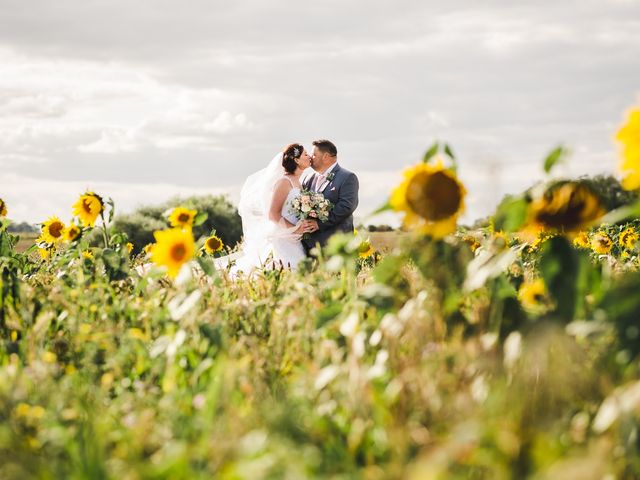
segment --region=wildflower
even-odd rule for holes
[[[6,216],[7,214],[7,210],[6,203],[3,201],[5,200],[0,199],[0,217]]]
[[[65,228],[63,233],[64,239],[64,241],[69,242],[71,242],[75,240],[80,235],[81,231],[79,227],[73,223],[71,223]]]
[[[150,255],[153,244],[150,243],[150,244],[145,245],[144,249],[143,247],[143,252],[148,255]]]
[[[573,241],[573,245],[578,248],[584,249],[588,249],[591,246],[589,237],[587,232],[585,231],[580,231],[576,236]]]
[[[128,253],[131,253],[133,250],[134,246],[131,242],[127,242],[126,245],[126,246]]]
[[[364,259],[368,258],[374,254],[375,250],[372,246],[369,240],[364,240],[366,241],[361,242],[357,250],[358,251],[358,255],[359,257]]]
[[[194,256],[195,250],[195,245],[191,231],[175,228],[153,232],[157,243],[152,246],[150,251],[151,259],[156,265],[167,267],[169,276],[175,278],[183,264],[190,260]]]
[[[588,186],[582,183],[569,181],[552,187],[546,190],[542,196],[531,203],[529,207],[529,219],[527,229],[539,231],[541,229],[565,233],[575,232],[586,228],[602,216],[604,212],[600,199]]]
[[[93,227],[97,218],[104,210],[104,203],[101,197],[94,193],[89,191],[81,196],[73,206],[73,214],[79,218],[84,226]]]
[[[223,248],[223,243],[220,238],[215,235],[212,235],[205,240],[204,247],[205,251],[209,254],[212,254],[221,251]]]
[[[191,228],[193,224],[194,219],[197,213],[197,210],[190,210],[183,207],[175,207],[169,216],[169,221],[172,227],[185,228]]]
[[[538,278],[532,281],[524,282],[520,287],[518,293],[518,299],[523,307],[528,310],[535,310],[545,305],[548,299],[546,287],[543,278]]]
[[[86,250],[82,252],[82,257],[85,259],[89,260],[93,260],[94,258],[93,254],[90,250]]]
[[[623,187],[628,190],[634,190],[640,188],[640,108],[635,108],[629,113],[627,123],[617,132],[616,139],[623,145],[622,154],[623,158],[620,167],[624,176],[622,183]]]
[[[634,228],[630,226],[621,232],[618,241],[619,241],[619,245],[625,248],[630,250],[634,248],[639,238],[639,234]]]
[[[41,235],[38,240],[51,244],[55,244],[59,242],[63,239],[63,235],[65,228],[64,224],[57,216],[53,216],[43,223],[41,231]]]
[[[611,251],[613,244],[612,240],[607,233],[603,231],[599,231],[593,236],[591,244],[592,248],[595,253],[602,254],[607,254]]]
[[[404,173],[404,178],[400,185],[393,190],[390,200],[391,208],[405,213],[403,224],[406,228],[417,230],[437,238],[441,238],[455,230],[457,219],[464,209],[464,199],[466,191],[453,172],[447,169],[440,162],[435,165],[421,163],[407,169]]]

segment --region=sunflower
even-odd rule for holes
[[[52,216],[46,221],[42,225],[41,235],[37,241],[42,241],[51,244],[55,244],[63,240],[63,238],[65,227],[64,223],[56,216]]]
[[[578,248],[582,249],[586,249],[590,248],[591,245],[589,237],[587,232],[585,231],[579,231],[573,241],[573,245]]]
[[[150,244],[145,245],[143,248],[143,252],[148,255],[150,255],[153,244],[150,243]]]
[[[623,187],[628,190],[634,190],[640,188],[640,107],[630,111],[628,117],[628,121],[617,133],[616,138],[622,145],[622,160],[620,167],[624,176],[622,183]]]
[[[605,213],[600,200],[596,193],[584,183],[568,181],[554,186],[547,189],[542,196],[532,201],[529,207],[529,217],[527,229],[537,231],[542,230],[563,233],[572,233],[583,230],[601,217]]]
[[[215,235],[212,235],[206,239],[204,245],[204,249],[208,254],[212,254],[218,252],[222,250],[224,245],[221,239]]]
[[[635,246],[638,241],[639,237],[638,232],[634,228],[630,226],[621,232],[618,241],[619,245],[627,249],[632,250]]]
[[[7,216],[7,210],[6,203],[3,201],[5,200],[0,199],[0,217]]]
[[[548,296],[546,286],[542,278],[538,278],[532,281],[524,282],[520,287],[518,291],[518,298],[522,306],[527,310],[537,310],[544,306],[548,301]]]
[[[476,250],[482,246],[478,239],[472,235],[465,235],[462,237],[462,241],[468,244],[472,252],[475,253]]]
[[[188,230],[174,228],[153,232],[156,242],[150,249],[151,260],[157,265],[167,267],[169,276],[175,278],[183,264],[187,262],[194,256],[195,250],[195,245],[192,233]]]
[[[127,242],[125,246],[129,254],[130,253],[132,252],[134,247],[133,243],[129,242]]]
[[[611,251],[613,244],[612,240],[606,232],[598,231],[592,238],[591,245],[594,252],[598,254],[607,254]]]
[[[49,248],[38,248],[38,252],[42,260],[47,260],[50,258],[51,254],[51,249]]]
[[[402,224],[408,229],[417,230],[436,238],[441,238],[455,230],[458,216],[463,212],[466,190],[452,171],[444,168],[441,161],[434,165],[424,163],[420,163],[405,170],[403,182],[393,190],[390,200],[392,209],[406,213]]]
[[[65,228],[63,233],[64,241],[69,242],[71,242],[75,240],[80,235],[81,231],[79,227],[73,223],[71,223]]]
[[[197,213],[197,210],[190,210],[183,207],[175,207],[170,214],[168,219],[172,227],[184,228],[187,227],[192,227],[194,219]]]
[[[368,258],[374,254],[375,250],[372,246],[369,240],[363,240],[358,247],[357,251],[360,258],[364,259]]]
[[[84,226],[94,227],[97,218],[104,210],[104,202],[100,196],[92,192],[84,193],[73,206],[73,214],[79,218]]]
[[[82,257],[85,259],[89,260],[93,260],[94,258],[93,252],[89,250],[85,250],[83,251],[82,252]]]

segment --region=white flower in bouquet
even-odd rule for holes
[[[322,221],[326,221],[328,218],[329,212],[332,206],[330,202],[321,193],[304,190],[293,199],[291,206],[290,213],[294,215],[301,220],[310,219],[316,219]]]

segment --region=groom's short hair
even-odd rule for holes
[[[333,157],[337,156],[337,149],[335,145],[330,141],[325,139],[320,139],[322,140],[317,140],[313,142],[313,146],[317,147],[321,152],[327,153]]]

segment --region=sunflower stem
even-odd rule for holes
[[[102,221],[103,238],[105,246],[105,248],[110,248],[110,244],[106,221],[104,217],[104,212],[103,210],[100,214]]]

